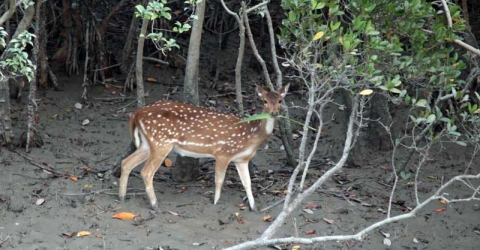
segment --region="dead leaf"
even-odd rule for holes
[[[446,207],[442,207],[444,208],[438,208],[434,210],[434,212],[439,213],[444,212],[446,209]]]
[[[302,209],[302,211],[304,211],[306,213],[310,214],[314,214],[314,212],[310,209]]]
[[[91,171],[92,168],[88,166],[83,166],[79,168],[80,170],[87,171]]]
[[[328,219],[326,218],[322,218],[323,220],[329,224],[334,224],[334,220]]]
[[[235,206],[240,208],[244,208],[246,205],[243,203],[238,203],[240,204],[236,204]]]
[[[312,223],[316,223],[317,221],[317,220],[309,218],[307,218],[306,217],[305,222]]]
[[[137,215],[127,212],[122,212],[118,213],[112,216],[114,218],[122,220],[129,220],[133,219],[138,216]]]
[[[447,204],[447,201],[443,199],[440,199],[440,203],[443,204]]]
[[[75,234],[75,232],[71,233],[61,233],[61,236],[64,236],[68,238],[72,238]]]
[[[88,231],[81,231],[77,233],[77,237],[82,237],[91,235],[92,234]]]
[[[235,216],[238,217],[240,216],[240,213],[239,212],[235,212]]]
[[[97,235],[94,237],[99,238],[103,238],[103,235],[99,234],[95,234]]]
[[[292,250],[299,250],[301,246],[302,245],[294,245],[293,247],[292,245]]]
[[[319,206],[320,205],[315,203],[309,202],[305,205],[307,205],[307,208],[312,209],[317,209]]]
[[[150,82],[156,83],[157,81],[157,79],[153,77],[149,77],[148,76],[147,81]]]
[[[76,182],[78,181],[78,177],[76,176],[72,176],[68,177],[73,181]]]
[[[391,246],[392,243],[390,239],[388,238],[384,238],[383,240],[383,244],[387,246]]]
[[[263,221],[267,222],[271,222],[272,220],[272,216],[270,215],[267,215],[263,216]]]
[[[239,224],[244,224],[245,223],[243,219],[244,218],[238,218],[237,221]]]
[[[180,194],[186,191],[185,189],[182,189],[174,191],[173,190],[172,194]]]
[[[171,215],[176,216],[180,216],[180,214],[172,211],[168,211]]]
[[[85,184],[83,187],[86,189],[90,189],[94,186],[90,184],[89,184]]]
[[[306,233],[304,234],[311,235],[312,235],[316,233],[316,230],[309,230],[304,232]]]
[[[163,66],[159,63],[158,63],[153,66],[156,68],[160,68]]]
[[[166,158],[164,162],[164,165],[169,168],[173,166],[172,160],[171,160],[168,158]]]
[[[43,170],[44,173],[48,175],[52,175],[54,174],[46,170]]]
[[[45,201],[46,200],[42,198],[38,198],[40,199],[37,199],[36,204],[37,206],[42,205]]]

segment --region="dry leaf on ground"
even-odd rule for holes
[[[122,212],[118,213],[112,216],[114,218],[122,220],[130,220],[136,217],[137,217],[137,215],[127,212]]]

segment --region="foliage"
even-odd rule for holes
[[[25,75],[30,82],[33,79],[35,72],[36,67],[33,63],[28,57],[29,56],[25,49],[28,44],[33,45],[32,39],[36,36],[27,31],[23,31],[17,38],[10,41],[11,46],[7,48],[7,50],[3,52],[6,60],[0,61],[0,67],[7,72],[9,72],[13,76],[20,74],[21,75]],[[5,44],[3,37],[5,37],[1,29],[0,32],[0,45],[2,42]]]
[[[471,96],[467,95],[465,89],[466,83],[461,77],[462,71],[466,69],[466,64],[450,42],[454,39],[462,39],[458,34],[466,29],[460,7],[452,3],[448,4],[453,22],[452,28],[447,27],[445,14],[441,8],[425,0],[390,1],[386,0],[351,0],[344,4],[331,0],[281,0],[286,14],[279,37],[280,44],[290,52],[290,63],[311,84],[315,84],[322,88],[322,80],[327,77],[349,90],[354,94],[366,89],[371,89],[389,96],[397,102],[401,102],[412,107],[411,120],[415,128],[420,129],[428,126],[431,130],[430,139],[435,139],[438,135],[433,132],[433,124],[438,124],[447,129],[448,133],[452,140],[464,144],[457,140],[463,135],[458,128],[458,123],[471,120],[476,113],[480,112],[475,102],[480,102],[480,97],[476,100],[470,100]],[[456,105],[452,105],[448,108],[441,103],[447,99],[454,100]],[[452,98],[446,98],[439,101],[434,100],[450,94]]]
[[[152,25],[156,19],[163,18],[170,21],[172,17],[171,13],[171,9],[167,5],[167,0],[154,1],[150,1],[146,7],[141,5],[137,5],[135,14],[137,18],[138,17],[152,21]],[[152,31],[148,34],[146,38],[151,39],[157,48],[163,52],[166,50],[170,51],[174,48],[179,48],[179,46],[174,38],[167,38],[164,36],[164,32],[160,31],[155,32],[152,26]],[[186,32],[191,28],[191,25],[187,22],[196,17],[192,16],[184,23],[178,21],[173,25],[175,25],[172,29],[173,32],[181,33]],[[196,2],[189,1],[185,1],[185,3],[194,6]]]

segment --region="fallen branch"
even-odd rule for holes
[[[53,174],[56,177],[60,177],[65,176],[65,174],[58,172],[48,167],[43,166],[37,163],[32,159],[27,156],[20,153],[14,150],[11,150],[11,152],[15,153],[20,156],[27,160],[31,164],[43,170]]]
[[[367,227],[355,234],[349,235],[343,235],[325,236],[310,238],[304,238],[292,237],[272,239],[262,239],[262,238],[252,241],[243,243],[226,249],[227,250],[238,250],[249,249],[261,246],[267,246],[277,244],[305,244],[311,245],[319,242],[355,240],[361,241],[366,234],[382,226],[395,222],[415,217],[423,208],[431,202],[440,199],[447,201],[447,203],[451,203],[471,201],[480,201],[480,196],[478,196],[480,188],[480,185],[474,189],[474,193],[469,198],[455,199],[449,199],[445,196],[448,194],[442,194],[445,189],[457,181],[461,182],[465,184],[469,182],[465,180],[476,179],[480,179],[480,174],[475,175],[461,175],[453,178],[442,186],[431,196],[408,213],[386,218]]]

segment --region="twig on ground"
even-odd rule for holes
[[[4,240],[0,241],[0,246],[4,243],[10,239],[10,235],[7,235],[7,236]]]
[[[11,152],[15,153],[20,156],[27,160],[31,164],[43,170],[53,174],[56,177],[61,177],[66,175],[62,173],[60,173],[50,168],[43,166],[42,165],[35,162],[34,160],[27,156],[22,154],[19,152],[15,150],[11,150]]]
[[[268,206],[260,210],[260,212],[263,212],[268,210],[284,202],[285,201],[285,197],[280,200],[271,205]]]
[[[90,191],[92,192],[78,193],[63,193],[58,195],[67,196],[75,196],[92,195],[100,194],[113,195],[118,195],[118,193],[110,193],[106,191],[113,191],[116,189],[102,189],[104,190]],[[135,195],[146,194],[146,192],[137,192],[133,193],[127,193],[127,195]],[[129,188],[131,189],[126,189],[129,190],[140,190],[142,189]]]

